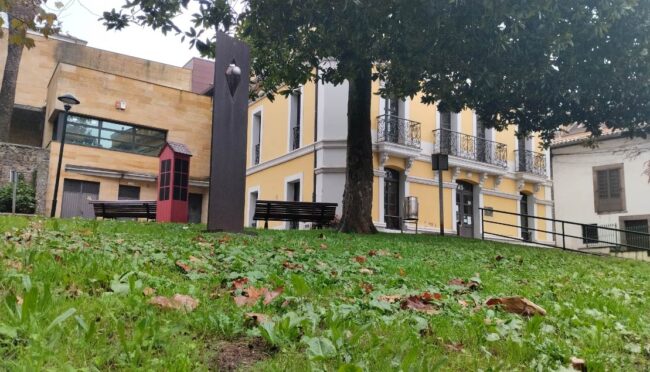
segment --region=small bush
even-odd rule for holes
[[[36,202],[35,197],[35,190],[30,184],[23,181],[24,180],[19,180],[17,187],[16,198],[16,213],[27,214],[33,214],[35,211]],[[12,211],[13,184],[10,183],[0,188],[0,213],[11,213]]]

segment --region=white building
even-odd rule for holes
[[[650,238],[644,235],[607,230],[611,228],[648,233],[650,222],[650,175],[648,171],[650,164],[650,139],[630,138],[619,132],[606,131],[599,139],[596,147],[584,146],[589,136],[581,126],[570,126],[566,132],[556,138],[551,148],[552,175],[554,186],[555,215],[557,219],[578,223],[582,225],[564,224],[565,234],[573,235],[564,239],[567,248],[578,249],[594,249],[607,252],[621,250],[620,244],[637,246],[650,248]],[[555,228],[558,233],[562,233],[562,224],[558,223]],[[562,246],[562,238],[558,236],[558,243]],[[647,254],[642,251],[643,258],[647,258]]]

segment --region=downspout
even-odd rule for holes
[[[556,221],[556,216],[555,193],[553,168],[553,155],[554,155],[552,146],[549,146],[549,151],[550,155],[549,158],[550,164],[549,164],[551,183],[551,193],[553,221],[552,226],[554,244],[557,246],[556,224],[555,219]]]
[[[314,142],[313,147],[314,145],[313,154],[313,185],[312,202],[316,202],[317,178],[316,172],[317,166],[317,153],[316,146],[318,139],[318,115],[319,79],[317,78],[315,82],[315,92],[314,129]]]

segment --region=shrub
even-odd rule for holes
[[[33,214],[35,211],[36,202],[35,197],[35,190],[33,186],[20,179],[17,186],[16,199],[16,213],[29,214]],[[0,188],[0,213],[11,213],[12,211],[13,183],[10,183]]]

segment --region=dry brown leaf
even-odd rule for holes
[[[253,321],[258,325],[262,324],[270,321],[270,316],[264,314],[258,313],[247,313],[245,314],[247,318]]]
[[[321,243],[320,246],[321,249],[328,249],[328,245],[324,243]]]
[[[445,344],[445,348],[450,352],[463,352],[464,350],[464,345],[461,343],[454,343],[450,344]]]
[[[372,269],[366,268],[361,268],[360,271],[360,273],[370,275],[374,274],[374,271]]]
[[[371,293],[374,289],[374,288],[372,285],[372,284],[366,282],[362,282],[360,286],[364,291],[367,294]]]
[[[284,261],[283,266],[285,268],[291,270],[298,270],[303,269],[303,265],[294,263],[288,261]]]
[[[263,300],[264,305],[268,305],[269,304],[277,297],[282,294],[284,289],[283,287],[279,287],[272,291],[266,290],[265,288],[266,291],[264,295],[264,302]]]
[[[505,311],[525,316],[541,315],[542,316],[546,315],[546,310],[529,300],[525,298],[521,297],[506,297],[502,298],[493,298],[489,299],[486,303],[487,306],[493,306],[500,305]]]
[[[462,306],[460,307],[465,308],[469,305],[468,304],[465,300],[458,300],[458,303]]]
[[[448,282],[448,284],[453,286],[464,287],[470,290],[475,290],[479,288],[480,284],[477,282],[472,280],[468,282],[463,279],[459,278],[454,278]]]
[[[377,255],[377,251],[375,250],[371,250],[368,252],[368,256],[372,257]]]
[[[439,314],[439,310],[427,301],[422,298],[422,296],[416,296],[410,296],[401,302],[401,309],[409,309],[431,315]]]
[[[248,282],[249,281],[248,278],[244,277],[245,278],[240,278],[233,281],[232,286],[234,290],[239,289],[243,289]]]
[[[191,267],[188,265],[179,260],[177,261],[176,262],[176,266],[182,271],[187,274],[188,273],[191,271]]]
[[[195,263],[201,263],[202,261],[198,258],[194,256],[190,256],[189,259],[190,262]]]
[[[226,244],[230,242],[231,241],[231,237],[228,235],[226,235],[217,240],[221,244]]]
[[[143,289],[143,295],[148,297],[153,295],[156,292],[155,289],[154,289],[150,287],[147,287]]]
[[[573,369],[577,370],[578,371],[587,372],[587,368],[585,360],[575,357],[571,357],[570,360]]]
[[[254,305],[257,301],[257,299],[251,301],[249,297],[243,296],[236,296],[233,298],[235,303],[238,307],[242,307],[248,305]]]
[[[504,257],[500,255],[498,255],[495,257],[496,261],[500,261],[504,259]]]
[[[362,256],[356,256],[355,259],[356,262],[362,264],[366,262],[366,257]]]
[[[10,260],[6,262],[6,266],[7,266],[16,270],[16,271],[20,271],[23,269],[23,265],[21,262],[12,260]]]
[[[22,297],[18,296],[16,296],[16,304],[18,305],[22,305],[24,301]]]
[[[179,304],[181,309],[182,307],[185,311],[190,312],[194,310],[198,307],[199,303],[199,301],[187,295],[175,294],[173,298],[173,301]]]
[[[399,295],[382,295],[384,296],[380,296],[377,298],[380,302],[381,301],[392,303],[395,303],[401,300],[403,296]]]
[[[403,277],[406,276],[406,272],[403,268],[399,268],[399,275]]]

